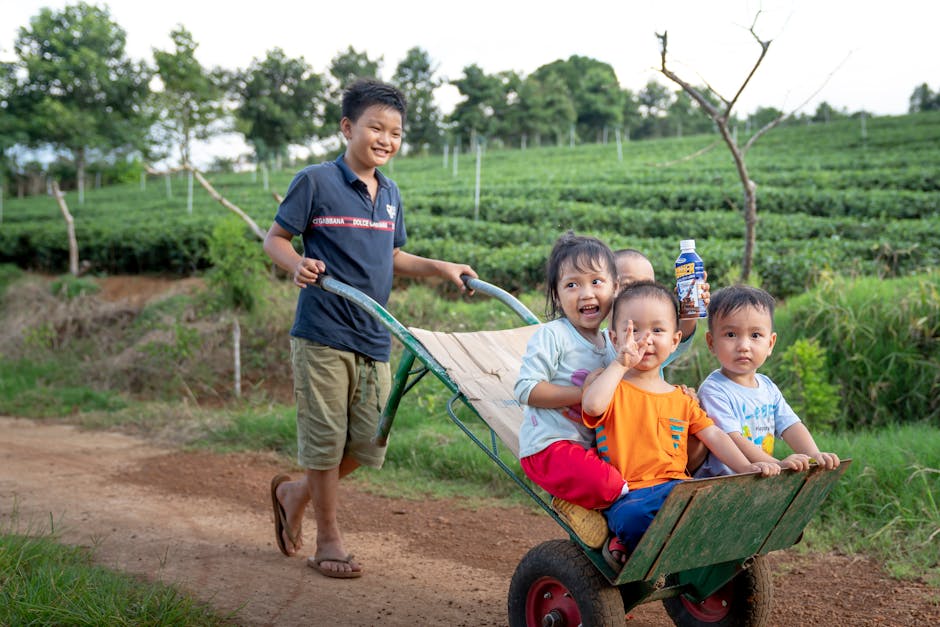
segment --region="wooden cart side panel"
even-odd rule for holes
[[[618,577],[618,583],[639,580],[651,580],[661,575],[749,557],[760,551],[774,527],[804,485],[806,473],[786,472],[777,477],[765,478],[752,474],[687,481],[675,487]]]
[[[842,477],[852,460],[848,459],[842,461],[839,468],[834,470],[825,470],[815,466],[809,471],[804,485],[777,523],[759,552],[763,554],[776,550],[790,547],[798,541],[803,531],[826,498],[838,480]]]
[[[617,579],[616,584],[647,579],[646,575],[660,555],[668,541],[678,521],[695,494],[696,488],[692,482],[688,482],[677,485],[668,496],[662,507],[632,553]]]
[[[804,484],[804,473],[787,472],[773,478],[764,478],[757,475],[739,475],[728,479],[714,479],[715,487],[703,498],[693,499],[658,561],[646,578],[655,578],[660,575],[746,558],[758,553],[776,524]]]

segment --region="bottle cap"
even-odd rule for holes
[[[693,239],[680,240],[680,250],[691,250],[695,249],[695,240]]]

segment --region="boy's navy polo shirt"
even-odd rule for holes
[[[342,155],[335,161],[309,166],[295,176],[276,214],[275,221],[286,230],[302,237],[305,257],[323,260],[326,267],[326,274],[361,291],[385,307],[391,290],[393,273],[393,249],[403,246],[406,240],[400,193],[395,183],[376,170],[378,189],[374,204],[365,185],[347,165]],[[358,305],[315,286],[300,289],[294,323],[290,334],[342,350],[358,353],[379,361],[389,361],[391,341],[388,330]]]

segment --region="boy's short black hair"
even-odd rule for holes
[[[556,240],[547,262],[546,272],[547,282],[546,288],[547,314],[549,319],[557,318],[561,312],[557,284],[561,274],[561,267],[566,262],[570,262],[578,271],[585,271],[594,268],[597,261],[601,263],[600,269],[608,272],[612,281],[616,281],[616,266],[612,250],[606,244],[597,238],[589,236],[580,236],[569,230]]]
[[[719,289],[711,296],[707,311],[709,328],[711,331],[713,319],[724,317],[744,307],[751,307],[768,312],[772,324],[775,304],[775,298],[763,289],[745,285],[734,285]]]
[[[643,259],[649,261],[649,259],[640,251],[636,249],[632,248],[622,248],[614,251],[615,259],[632,258],[638,258]]]
[[[677,330],[679,323],[679,303],[677,297],[671,289],[655,281],[638,281],[623,288],[616,297],[612,307],[611,324],[616,332],[617,310],[630,300],[638,298],[653,298],[669,302],[675,314],[675,323]]]
[[[358,78],[344,89],[342,100],[342,116],[354,121],[369,107],[375,105],[381,105],[397,110],[402,118],[402,125],[405,121],[407,108],[407,101],[405,96],[398,88],[373,78]]]

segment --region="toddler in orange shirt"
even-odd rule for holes
[[[765,462],[750,462],[727,434],[717,427],[695,400],[661,378],[659,367],[677,347],[681,338],[678,303],[671,290],[655,282],[646,281],[627,286],[614,301],[609,332],[611,340],[617,350],[617,358],[586,381],[582,399],[582,417],[586,426],[599,429],[597,434],[599,445],[603,437],[612,466],[618,468],[630,489],[604,512],[610,528],[624,546],[605,545],[605,554],[615,562],[623,562],[628,551],[632,551],[677,482],[690,477],[686,472],[688,437],[695,434],[715,456],[739,473],[758,472],[766,476],[780,474],[780,464]]]

